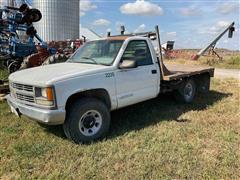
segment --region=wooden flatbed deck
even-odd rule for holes
[[[209,73],[211,78],[212,77],[214,76],[214,68],[212,67],[196,66],[198,65],[192,66],[194,65],[186,65],[178,64],[168,63],[164,63],[166,69],[165,69],[163,77],[163,80],[167,81],[176,80],[183,78],[188,77],[195,75],[207,73]]]

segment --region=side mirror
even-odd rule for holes
[[[134,60],[123,60],[119,67],[121,69],[126,69],[137,68],[137,66],[138,66],[136,61]]]

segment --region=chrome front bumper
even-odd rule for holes
[[[9,95],[5,98],[7,98],[7,101],[10,107],[15,109],[18,112],[32,119],[44,124],[53,125],[63,124],[65,119],[66,114],[65,110],[54,110],[42,109],[26,105],[17,102]]]

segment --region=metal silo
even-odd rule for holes
[[[0,5],[1,7],[6,6],[15,6],[16,4],[14,0],[0,0]]]
[[[57,41],[69,39],[75,39],[79,38],[79,0],[33,0],[32,7],[35,8],[39,9],[42,13],[42,20],[37,23],[35,23],[35,27],[37,31],[41,38],[45,41]]]
[[[5,2],[6,4],[5,0],[0,0],[0,8],[1,8],[6,5]]]

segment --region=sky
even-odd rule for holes
[[[217,44],[217,48],[225,48],[235,50],[240,50],[239,30],[240,1],[236,0],[201,0],[203,1],[195,0],[115,0],[80,0],[80,22],[81,26],[89,28],[93,30],[102,36],[106,36],[107,32],[111,30],[111,34],[119,34],[120,30],[119,29],[121,25],[125,26],[127,33],[153,31],[155,26],[159,24],[162,42],[165,42],[169,40],[175,40],[175,48],[202,48],[210,42],[234,20],[236,29],[236,30],[232,39],[229,39],[225,33],[224,37]]]

